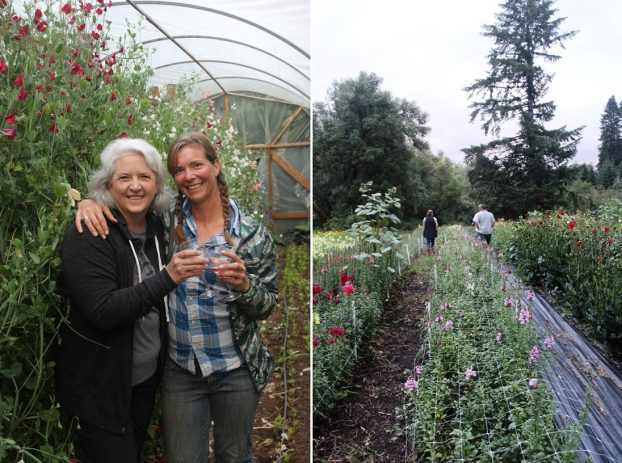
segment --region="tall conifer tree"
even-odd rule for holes
[[[614,167],[619,166],[622,161],[622,101],[619,107],[616,101],[615,96],[611,96],[606,104],[604,112],[601,118],[601,132],[599,150],[599,160],[598,165],[600,169],[608,160]]]
[[[503,124],[512,120],[518,123],[518,133],[512,137],[498,138],[490,143],[465,149],[466,159],[471,168],[470,178],[476,191],[494,192],[494,197],[481,198],[496,208],[497,215],[514,217],[532,209],[553,207],[561,202],[568,174],[567,163],[574,156],[582,128],[567,130],[565,126],[557,129],[546,129],[544,124],[553,120],[556,108],[554,102],[545,100],[552,77],[542,67],[543,63],[556,61],[561,57],[551,51],[556,47],[564,48],[564,43],[575,35],[576,31],[562,32],[560,27],[565,18],[554,18],[558,10],[554,9],[552,0],[507,0],[502,6],[495,25],[485,25],[483,35],[493,39],[494,45],[488,56],[489,70],[485,78],[479,79],[466,89],[471,98],[477,97],[471,105],[471,121],[479,119],[485,132],[498,137]]]

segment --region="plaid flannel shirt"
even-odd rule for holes
[[[251,288],[231,304],[231,321],[238,346],[248,366],[254,383],[259,392],[264,388],[274,367],[274,360],[261,342],[259,326],[256,321],[266,319],[274,310],[278,303],[278,287],[276,275],[276,246],[265,226],[248,213],[240,209],[235,202],[231,201],[232,219],[229,228],[230,233],[241,238],[237,253],[240,258],[245,261]],[[175,361],[175,347],[173,343],[176,335],[172,332],[169,341],[169,355]],[[174,225],[174,214],[164,220],[171,223],[167,230],[172,230]],[[173,304],[171,304],[171,319],[175,317]],[[184,205],[184,210],[189,211],[187,201]],[[176,328],[169,324],[169,331]]]

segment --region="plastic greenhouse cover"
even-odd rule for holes
[[[552,347],[553,353],[551,364],[543,373],[553,392],[560,426],[579,422],[586,398],[586,394],[590,393],[589,413],[584,429],[579,435],[581,443],[577,455],[578,461],[609,462],[622,462],[622,376],[596,348],[593,344],[564,319],[559,310],[538,294],[531,303],[533,319],[540,330],[545,334],[554,336],[555,343]],[[514,279],[514,285],[522,286],[522,282]]]
[[[167,1],[145,0],[113,1],[104,18],[111,22],[110,30],[113,37],[122,37],[126,32],[128,23],[140,28],[136,39],[150,50],[149,63],[156,71],[149,84],[162,88],[194,75],[198,76],[198,82],[193,88],[192,96],[196,99],[224,94],[253,92],[306,107],[310,106],[310,71],[309,0],[257,0],[252,2],[236,0],[171,0]],[[24,3],[46,4],[43,2],[27,2],[23,0],[14,0],[13,4],[17,11],[23,11]]]

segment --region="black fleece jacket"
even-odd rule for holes
[[[158,271],[158,262],[154,236],[158,236],[161,258],[165,264],[167,256],[162,223],[152,214],[148,214],[148,225],[144,249],[157,274],[134,286],[133,280],[136,263],[129,242],[131,238],[125,221],[118,211],[114,211],[119,223],[108,223],[110,232],[106,240],[88,233],[78,234],[72,224],[66,232],[61,247],[63,272],[61,286],[70,305],[68,320],[61,325],[58,343],[55,348],[56,368],[55,380],[57,398],[68,415],[113,432],[123,433],[128,423],[130,408],[134,322],[149,311],[152,305],[160,309],[160,314],[164,317],[164,297],[176,286],[165,269]]]

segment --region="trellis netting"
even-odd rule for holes
[[[413,362],[412,376],[404,387],[412,391],[407,397],[405,418],[410,432],[410,457],[414,462],[425,457],[435,462],[451,456],[452,461],[583,461],[606,462],[622,461],[622,376],[591,343],[565,320],[560,311],[516,278],[511,268],[499,264],[493,252],[467,234],[449,233],[449,239],[439,243],[439,257],[429,277],[436,290],[429,307],[429,328],[428,343]]]

